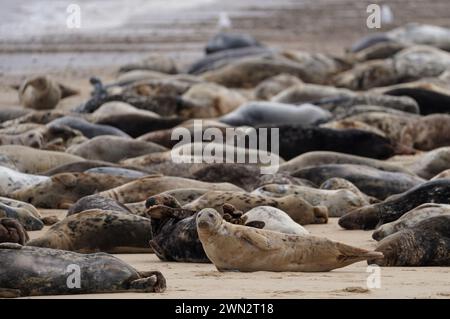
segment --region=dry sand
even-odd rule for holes
[[[381,281],[381,289],[368,289],[366,284],[369,274],[366,262],[361,262],[339,269],[324,273],[266,272],[244,273],[232,272],[224,273],[218,272],[212,264],[162,262],[153,254],[116,254],[117,257],[122,259],[139,270],[160,270],[167,280],[167,290],[163,293],[158,294],[128,293],[60,296],[50,297],[55,298],[169,298],[179,299],[186,298],[450,298],[450,268],[440,267],[380,267]],[[312,234],[328,238],[364,248],[373,249],[377,243],[371,237],[372,232],[356,230],[350,231],[341,229],[337,224],[337,218],[331,218],[327,225],[309,225],[305,226]],[[57,213],[61,218],[66,215],[64,211],[44,210],[43,215],[51,215]],[[30,233],[30,237],[35,238],[44,233],[45,230]]]
[[[232,20],[234,30],[251,33],[263,42],[274,47],[324,52],[340,55],[354,40],[376,30],[369,30],[365,27],[366,7],[373,0],[282,0],[198,1],[199,5],[177,10],[154,10],[151,6],[138,11],[137,15],[132,12],[117,26],[106,27],[100,32],[69,32],[60,28],[57,19],[50,18],[52,0],[41,0],[33,2],[22,0],[9,0],[1,5],[0,18],[3,23],[0,29],[0,107],[18,105],[17,92],[9,88],[9,84],[17,84],[27,75],[34,73],[47,73],[72,86],[82,90],[82,95],[64,100],[60,107],[72,107],[88,97],[90,89],[87,78],[92,75],[101,76],[105,81],[112,80],[119,66],[124,63],[135,61],[151,52],[159,52],[171,55],[183,64],[201,56],[203,47],[207,39],[217,31],[216,24],[219,11],[227,11]],[[366,281],[368,276],[366,263],[362,262],[327,273],[220,273],[210,264],[167,263],[159,261],[154,254],[118,255],[139,270],[160,270],[166,277],[168,286],[167,291],[161,294],[141,294],[131,293],[71,296],[66,298],[450,298],[450,268],[429,267],[415,268],[381,268],[381,289],[366,290]],[[389,0],[376,3],[389,3],[395,15],[394,24],[384,28],[390,28],[410,22],[430,23],[450,27],[450,2],[446,0]],[[361,231],[345,231],[337,226],[337,219],[331,219],[328,225],[311,225],[306,227],[311,233],[358,246],[373,249],[376,242],[371,239],[371,232]],[[49,21],[56,23],[39,36],[28,31],[40,31],[34,25],[42,26]],[[38,3],[43,4],[43,17],[32,15]],[[41,231],[29,233],[32,238],[42,235]],[[123,1],[109,1],[118,5],[123,5]],[[141,0],[131,0],[127,4],[137,3]],[[108,9],[111,15],[120,11]],[[109,17],[105,20],[116,21],[116,17]],[[21,22],[23,16],[30,20]],[[168,1],[160,1],[164,7]],[[88,2],[80,0],[81,4]]]

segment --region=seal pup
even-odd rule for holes
[[[22,188],[32,186],[50,179],[49,177],[40,175],[28,174],[19,172],[6,167],[0,166],[0,196],[7,196],[11,193]]]
[[[104,136],[97,136],[83,143],[69,147],[66,152],[91,160],[97,160],[116,163],[124,159],[131,158],[151,153],[167,151],[167,148],[161,146],[154,143],[134,140],[127,138],[115,136]]]
[[[122,212],[126,214],[130,214],[133,212],[129,208],[113,199],[103,197],[95,194],[91,195],[85,196],[81,198],[74,204],[70,207],[66,215],[69,216],[79,213],[83,211],[95,209],[102,210],[109,210],[118,212]]]
[[[13,164],[14,168],[23,173],[38,174],[46,171],[61,165],[76,162],[85,161],[82,157],[77,156],[60,152],[53,151],[39,150],[29,147],[17,145],[0,145],[0,156],[5,157],[0,162],[7,161]]]
[[[339,219],[339,225],[344,228],[349,229],[373,229],[380,225],[396,220],[409,211],[425,203],[433,203],[450,204],[450,181],[445,179],[439,179],[420,184],[406,192],[397,195],[388,199],[383,202],[360,208],[346,214]]]
[[[0,244],[0,266],[2,270],[0,274],[0,297],[18,297],[50,295],[128,292],[140,292],[144,293],[155,292],[163,292],[166,287],[166,280],[159,271],[138,271],[120,259],[106,253],[82,254],[66,251],[9,244]],[[76,289],[70,288],[67,284],[68,273],[64,271],[74,264],[79,265],[81,276],[80,288]]]
[[[403,229],[413,227],[422,221],[429,218],[436,216],[450,215],[450,205],[440,204],[427,203],[419,206],[406,213],[395,221],[381,225],[382,226],[378,227],[372,235],[372,238],[378,241],[390,235]]]
[[[313,272],[328,271],[346,266],[356,262],[373,258],[382,257],[382,253],[369,251],[326,239],[309,235],[292,235],[283,233],[231,224],[223,220],[219,213],[213,209],[207,208],[199,212],[196,219],[198,235],[208,257],[214,264],[219,271],[240,271],[244,272],[263,271],[294,271]]]
[[[131,214],[124,214],[123,211],[115,211],[96,209],[92,209],[83,211],[67,217],[58,223],[54,225],[42,236],[28,242],[28,246],[40,247],[73,251],[83,253],[101,252],[120,253],[143,253],[152,251],[148,244],[151,237],[151,227],[149,219]]]
[[[44,143],[44,138],[43,134],[36,130],[30,131],[19,134],[0,134],[0,145],[22,145],[40,149]]]
[[[239,210],[244,212],[244,213],[257,206],[271,206],[280,209],[289,215],[293,220],[301,225],[310,224],[318,224],[327,223],[328,219],[328,209],[323,206],[313,206],[305,200],[299,195],[294,194],[276,198],[263,196],[255,194],[236,191],[210,191],[190,203],[183,206],[182,208],[197,212],[204,208],[213,208],[222,213],[222,206],[225,204],[231,204]]]
[[[425,182],[425,180],[419,177],[398,172],[389,172],[383,171],[370,167],[362,165],[346,164],[323,164],[325,165],[307,167],[299,170],[291,174],[292,176],[307,179],[318,185],[333,177],[337,177],[345,179],[353,183],[359,189],[366,194],[380,199],[384,199],[391,195],[401,193]]]
[[[444,216],[439,216],[431,217],[420,222],[416,225],[412,227],[403,229],[391,235],[386,237],[378,243],[376,251],[383,253],[384,259],[373,258],[367,262],[370,264],[377,264],[381,266],[450,266],[450,215]]]
[[[252,126],[268,124],[297,124],[305,126],[313,125],[330,120],[332,116],[331,113],[317,106],[310,104],[304,104],[297,106],[289,104],[272,102],[250,102],[240,106],[233,111],[219,118],[219,121],[234,126]]]
[[[23,207],[10,206],[0,201],[0,218],[8,218],[16,220],[27,230],[30,231],[40,230],[44,227],[44,223],[39,217],[34,215],[31,211]]]
[[[85,196],[89,195],[125,184],[135,179],[131,178],[101,174],[89,173],[61,173],[53,176],[48,180],[40,183],[33,186],[27,187],[11,193],[11,197],[30,203],[39,208],[67,208],[81,198]]]
[[[369,203],[366,198],[347,189],[330,190],[320,189],[296,185],[267,184],[258,188],[251,193],[273,197],[279,197],[296,194],[300,196],[310,204],[316,206],[323,206],[327,207],[329,217],[340,217],[345,213],[357,208],[369,205]]]
[[[7,242],[12,243],[16,243],[21,245],[25,245],[29,238],[28,234],[24,228],[21,223],[19,223],[16,219],[8,218],[0,218],[0,244]]]
[[[52,109],[56,107],[60,100],[62,96],[61,90],[58,84],[53,80],[46,76],[39,76],[31,78],[24,81],[19,89],[19,101],[24,107],[39,110],[48,109]]]
[[[123,204],[139,202],[145,200],[149,197],[160,193],[166,191],[179,188],[196,188],[226,191],[243,191],[242,189],[229,183],[212,183],[202,182],[191,179],[168,176],[155,175],[151,176],[147,176],[142,178],[108,190],[107,191],[99,192],[98,195],[114,199]]]

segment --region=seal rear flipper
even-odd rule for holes
[[[134,280],[130,283],[130,289],[140,292],[164,292],[166,288],[166,280],[162,273],[158,271],[144,271],[138,273],[142,278]]]
[[[361,248],[355,247],[340,243],[336,243],[336,248],[338,249],[339,253],[337,260],[346,264],[350,264],[356,262],[364,260],[373,259],[381,259],[384,257],[383,253],[376,251],[369,251]]]
[[[21,297],[21,291],[17,289],[1,288],[0,286],[0,298],[16,298]]]

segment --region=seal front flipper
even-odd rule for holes
[[[0,298],[16,298],[21,297],[21,291],[17,289],[1,288],[0,289]]]
[[[247,223],[246,222],[245,226],[250,227],[256,228],[259,229],[263,229],[265,226],[265,222],[263,221],[251,221]]]
[[[247,232],[237,232],[236,235],[239,239],[240,238],[245,241],[251,245],[255,246],[260,249],[268,251],[277,249],[281,248],[277,245],[274,245],[270,242],[268,238],[259,233],[255,232],[245,231]]]

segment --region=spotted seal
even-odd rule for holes
[[[151,227],[149,219],[131,214],[125,214],[121,211],[115,211],[96,209],[90,209],[67,217],[63,220],[51,227],[45,234],[38,238],[32,240],[27,243],[28,246],[40,247],[73,251],[84,253],[100,252],[121,253],[139,253],[152,251],[148,244],[151,238]]]
[[[346,214],[339,219],[339,225],[344,228],[349,229],[373,229],[380,225],[397,220],[403,215],[414,208],[426,203],[431,203],[450,204],[450,181],[446,179],[438,179],[418,185],[404,193],[398,195],[383,202],[360,208]]]
[[[444,216],[439,216],[431,217],[420,222],[412,227],[401,230],[381,240],[377,246],[376,251],[383,253],[384,257],[382,260],[377,258],[372,259],[367,262],[371,264],[374,263],[383,266],[450,266],[450,215]]]

